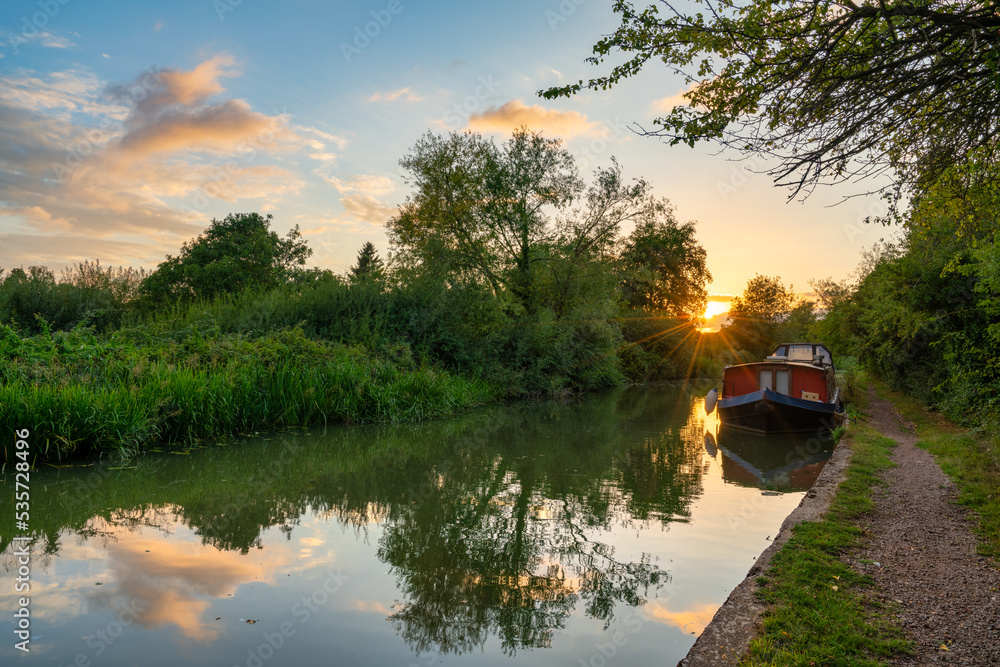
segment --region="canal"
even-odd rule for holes
[[[153,454],[128,461],[44,468],[31,472],[31,542],[14,542],[14,477],[9,463],[2,479],[0,605],[7,628],[0,650],[2,664],[87,665],[297,665],[675,665],[813,482],[829,452],[802,441],[729,435],[701,407],[706,387],[678,384],[625,389],[575,399],[483,409],[449,421],[397,426],[322,426],[299,432],[253,434],[203,447]],[[16,609],[29,597],[30,653],[15,649]],[[30,591],[17,591],[19,547],[30,552]]]

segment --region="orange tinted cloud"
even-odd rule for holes
[[[552,109],[546,109],[538,105],[527,106],[520,100],[515,100],[496,108],[488,109],[482,113],[472,115],[469,120],[469,128],[476,131],[508,133],[522,126],[537,131],[547,131],[557,136],[570,137],[581,135],[596,135],[600,133],[600,124],[587,119],[586,115],[573,111],[560,111]]]
[[[668,114],[676,107],[681,106],[690,106],[690,95],[696,91],[702,82],[692,82],[690,85],[674,94],[654,101],[651,106],[652,110],[657,113]]]
[[[397,213],[397,208],[385,205],[370,194],[354,194],[344,197],[340,200],[347,212],[359,219],[369,223],[381,225],[389,218]]]
[[[134,85],[141,85],[153,89],[137,104],[140,110],[177,104],[184,105],[200,104],[212,95],[222,92],[224,88],[219,82],[220,77],[232,77],[238,74],[233,57],[228,54],[220,54],[200,64],[190,71],[185,71],[169,68],[165,68],[154,74],[151,81],[148,77],[139,78]]]
[[[368,102],[391,102],[401,99],[407,102],[412,102],[423,101],[423,97],[415,93],[408,87],[405,87],[393,91],[383,92],[377,92],[367,99]]]
[[[247,103],[241,100],[230,100],[221,105],[190,111],[185,110],[161,115],[154,120],[125,135],[118,145],[118,149],[131,157],[144,157],[158,153],[186,150],[208,150],[221,152],[234,149],[239,144],[257,139],[270,139],[278,135],[287,136],[287,130],[282,129],[275,118],[252,111]]]

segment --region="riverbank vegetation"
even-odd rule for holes
[[[698,330],[710,275],[692,223],[680,223],[668,201],[654,196],[646,180],[626,181],[617,162],[595,172],[590,183],[579,176],[572,156],[556,141],[522,129],[501,145],[472,133],[424,136],[400,162],[411,176],[412,193],[387,223],[392,246],[385,260],[369,242],[345,275],[306,266],[312,252],[296,226],[280,237],[269,214],[233,214],[217,221],[150,272],[83,262],[56,275],[42,266],[0,273],[0,428],[30,428],[44,458],[137,451],[161,442],[182,442],[260,428],[334,421],[388,421],[442,415],[491,400],[573,393],[640,381],[687,377],[712,371],[717,361],[701,351]]]
[[[903,231],[900,241],[882,245],[869,252],[853,280],[819,283],[828,312],[816,329],[834,348],[856,356],[891,386],[917,398],[955,420],[990,434],[1000,429],[1000,285],[1000,237],[995,220],[1000,207],[996,184],[1000,171],[978,163],[949,171],[944,178],[920,188],[906,211],[894,215]]]

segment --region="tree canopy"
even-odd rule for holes
[[[572,155],[562,147],[561,142],[521,128],[500,146],[476,133],[426,134],[400,163],[410,174],[414,191],[388,223],[390,240],[399,253],[449,276],[449,280],[470,280],[488,285],[495,294],[508,293],[530,310],[548,306],[558,315],[568,311],[567,301],[614,290],[596,289],[594,267],[605,265],[609,274],[620,242],[619,233],[625,223],[634,223],[646,236],[635,236],[626,249],[630,268],[647,267],[644,276],[633,275],[634,291],[645,290],[647,305],[680,309],[703,302],[708,274],[704,266],[704,251],[694,239],[694,225],[679,226],[667,201],[653,197],[650,184],[642,179],[625,182],[620,165],[597,169],[589,186],[579,177]]]
[[[400,160],[400,165],[410,173],[414,192],[388,224],[391,242],[416,254],[425,262],[431,262],[464,276],[484,280],[496,291],[508,285],[523,297],[533,262],[532,249],[553,240],[549,211],[565,209],[582,188],[571,155],[556,141],[522,130],[500,147],[478,134],[453,132],[446,137],[429,133],[419,140],[411,153]]]
[[[893,171],[907,183],[932,181],[974,150],[987,159],[995,153],[1000,120],[1000,16],[993,1],[905,0],[693,0],[689,3],[662,2],[639,11],[629,2],[618,0],[613,8],[621,17],[620,27],[595,45],[589,63],[601,64],[619,50],[628,56],[607,75],[538,92],[545,98],[568,97],[584,89],[605,90],[638,73],[652,60],[661,62],[670,70],[684,75],[691,88],[684,94],[687,103],[654,120],[654,128],[643,132],[666,138],[673,144],[713,140],[741,151],[775,157],[777,164],[770,173],[779,184],[792,186],[794,194],[810,191],[816,184]]]
[[[779,277],[758,275],[748,281],[744,292],[731,301],[729,312],[731,324],[726,327],[726,333],[745,349],[758,357],[768,353],[781,336],[789,327],[783,326],[796,308],[796,299],[793,289],[784,285]],[[802,309],[798,314],[797,320],[802,321],[812,314],[812,304],[800,305]]]
[[[269,214],[265,217],[257,213],[228,214],[222,221],[213,219],[206,231],[195,239],[184,243],[178,256],[168,256],[143,283],[142,290],[144,295],[154,299],[165,298],[212,298],[220,294],[235,293],[248,288],[270,289],[277,286],[290,278],[312,253],[301,236],[297,225],[282,238],[269,228],[273,217]]]
[[[632,233],[623,241],[620,256],[624,273],[622,285],[623,298],[631,307],[680,315],[699,316],[704,310],[707,299],[706,283],[712,279],[707,267],[707,254],[695,237],[695,228],[692,222],[680,224],[674,216],[672,208],[664,202],[659,216],[645,219],[637,223]]]

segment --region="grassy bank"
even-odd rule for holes
[[[391,421],[441,416],[490,400],[498,391],[489,385],[415,363],[404,348],[388,348],[375,354],[365,348],[309,339],[299,330],[282,331],[250,340],[237,335],[205,337],[195,329],[181,336],[155,338],[140,330],[123,330],[104,338],[84,328],[21,339],[8,327],[0,326],[0,431],[29,428],[33,449],[44,460],[57,460],[79,455],[132,454],[160,444],[179,443],[261,429],[331,422]],[[10,459],[10,441],[4,443],[6,461]]]
[[[880,475],[892,466],[890,455],[895,443],[864,424],[863,418],[852,426],[847,435],[853,458],[834,500],[822,521],[800,523],[793,531],[792,537],[774,557],[770,568],[761,580],[761,595],[771,606],[765,615],[761,634],[753,641],[742,664],[748,667],[768,665],[877,665],[884,658],[910,649],[901,631],[872,600],[866,597],[864,588],[872,581],[849,568],[839,557],[860,545],[862,533],[857,520],[871,510],[873,489],[880,484]]]

